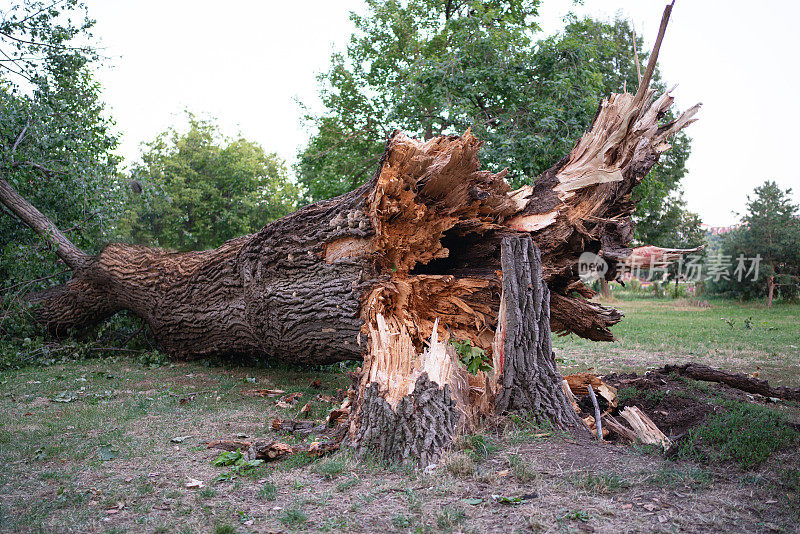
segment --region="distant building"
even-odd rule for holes
[[[709,226],[705,224],[701,224],[701,228],[708,234],[713,235],[723,235],[729,233],[734,230],[741,226],[738,224],[728,226],[716,227]]]

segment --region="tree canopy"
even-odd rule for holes
[[[741,217],[741,226],[729,234],[723,242],[721,257],[733,265],[728,275],[717,281],[716,289],[723,293],[746,298],[766,296],[768,306],[772,301],[771,289],[777,288],[779,295],[788,298],[796,298],[800,284],[800,207],[791,201],[791,189],[782,190],[776,182],[768,180],[754,189],[752,196],[748,195],[747,212]],[[740,257],[745,258],[744,273],[737,272]],[[753,259],[757,258],[758,271],[752,270]]]
[[[112,154],[118,140],[112,132],[112,123],[105,113],[99,86],[92,76],[92,67],[99,60],[95,50],[81,43],[91,42],[91,29],[94,23],[78,0],[62,0],[54,2],[32,1],[17,5],[2,13],[0,25],[0,51],[5,59],[0,64],[0,173],[17,191],[50,217],[79,246],[87,250],[96,250],[106,236],[119,204],[109,197],[114,188],[118,158]],[[0,218],[0,279],[12,284],[21,280],[49,275],[61,269],[36,234],[12,217],[4,216]]]
[[[567,153],[592,120],[601,99],[612,92],[635,91],[638,85],[636,58],[641,71],[648,56],[627,21],[604,22],[570,16],[562,33],[536,41],[539,1],[504,0],[455,2],[438,0],[368,0],[365,15],[351,14],[357,30],[344,53],[333,54],[330,69],[319,76],[324,113],[305,116],[312,131],[308,145],[300,152],[296,172],[311,201],[326,198],[352,190],[370,177],[382,152],[383,141],[395,127],[426,139],[439,134],[462,134],[468,127],[485,142],[480,159],[489,170],[510,169],[507,178],[515,187],[529,182]],[[697,218],[684,209],[679,187],[689,153],[689,139],[681,133],[667,154],[639,188],[637,199],[641,202],[635,214],[639,242],[675,247],[697,236]],[[664,90],[656,72],[655,88]]]
[[[259,145],[240,136],[236,138],[225,137],[216,123],[187,113],[188,129],[183,133],[171,127],[146,145],[140,161],[133,169],[127,209],[121,220],[120,232],[136,241],[179,250],[200,250],[213,248],[230,239],[256,231],[266,224],[294,210],[299,196],[297,187],[288,180],[285,163],[274,153],[268,153]]]

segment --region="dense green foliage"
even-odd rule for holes
[[[54,221],[78,246],[90,251],[98,249],[109,232],[109,221],[114,220],[118,202],[112,197],[118,160],[112,153],[117,141],[111,130],[112,123],[105,115],[98,84],[93,80],[92,69],[98,58],[92,49],[74,45],[89,39],[93,21],[88,18],[82,5],[75,0],[63,0],[58,2],[33,1],[20,4],[0,14],[0,51],[9,58],[0,63],[0,174],[20,193]],[[63,270],[45,244],[31,230],[4,213],[0,220],[0,284],[6,287]]]
[[[257,230],[266,224],[294,210],[299,196],[297,187],[288,180],[284,162],[275,153],[267,153],[258,144],[241,137],[234,139],[224,137],[215,123],[188,114],[188,131],[183,133],[171,128],[146,145],[141,162],[133,170],[127,210],[121,220],[120,231],[138,242],[181,250],[201,250],[217,247],[225,241]]]
[[[726,276],[711,284],[711,291],[739,298],[759,298],[767,293],[767,281],[770,276],[774,277],[778,296],[788,300],[795,299],[800,289],[800,208],[791,202],[790,189],[783,190],[773,181],[767,181],[755,188],[752,196],[748,196],[747,211],[741,218],[741,226],[725,236],[721,244],[720,258],[733,263]],[[761,257],[757,277],[748,273],[752,264],[751,258]],[[740,257],[746,258],[744,273],[737,272]]]
[[[561,34],[536,41],[538,1],[511,0],[450,2],[439,0],[368,0],[366,15],[351,15],[357,29],[344,53],[333,55],[330,69],[319,77],[325,113],[306,116],[314,132],[295,169],[311,201],[341,194],[365,182],[374,171],[386,137],[396,128],[426,139],[439,134],[461,134],[469,127],[485,144],[481,153],[482,164],[492,170],[510,169],[507,178],[515,187],[527,182],[560,160],[589,125],[602,98],[613,92],[634,91],[638,85],[633,33],[625,20],[608,23],[571,17]],[[637,239],[643,243],[672,246],[698,242],[698,218],[686,212],[679,189],[689,151],[689,140],[681,133],[667,154],[638,189]],[[664,89],[656,74],[655,87]]]

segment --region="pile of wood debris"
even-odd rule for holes
[[[611,435],[619,441],[632,442],[639,442],[661,446],[666,450],[670,447],[671,441],[643,411],[636,406],[624,407],[619,411],[617,389],[605,381],[603,377],[592,373],[585,372],[564,376],[563,387],[574,408],[593,434],[603,440]],[[614,411],[631,427],[626,426],[613,416]]]

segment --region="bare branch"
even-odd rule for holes
[[[0,202],[24,223],[49,243],[54,246],[56,254],[73,270],[78,270],[88,261],[89,256],[77,247],[58,229],[54,223],[20,195],[6,180],[0,177]]]
[[[32,117],[28,116],[26,123],[13,145],[11,149],[11,153],[12,161],[17,148],[20,143],[23,139],[30,125]]]
[[[645,73],[642,78],[638,89],[634,99],[634,103],[639,103],[645,99],[656,65],[659,52],[666,30],[671,12],[674,5],[674,0],[673,2],[665,7],[659,30]]]

